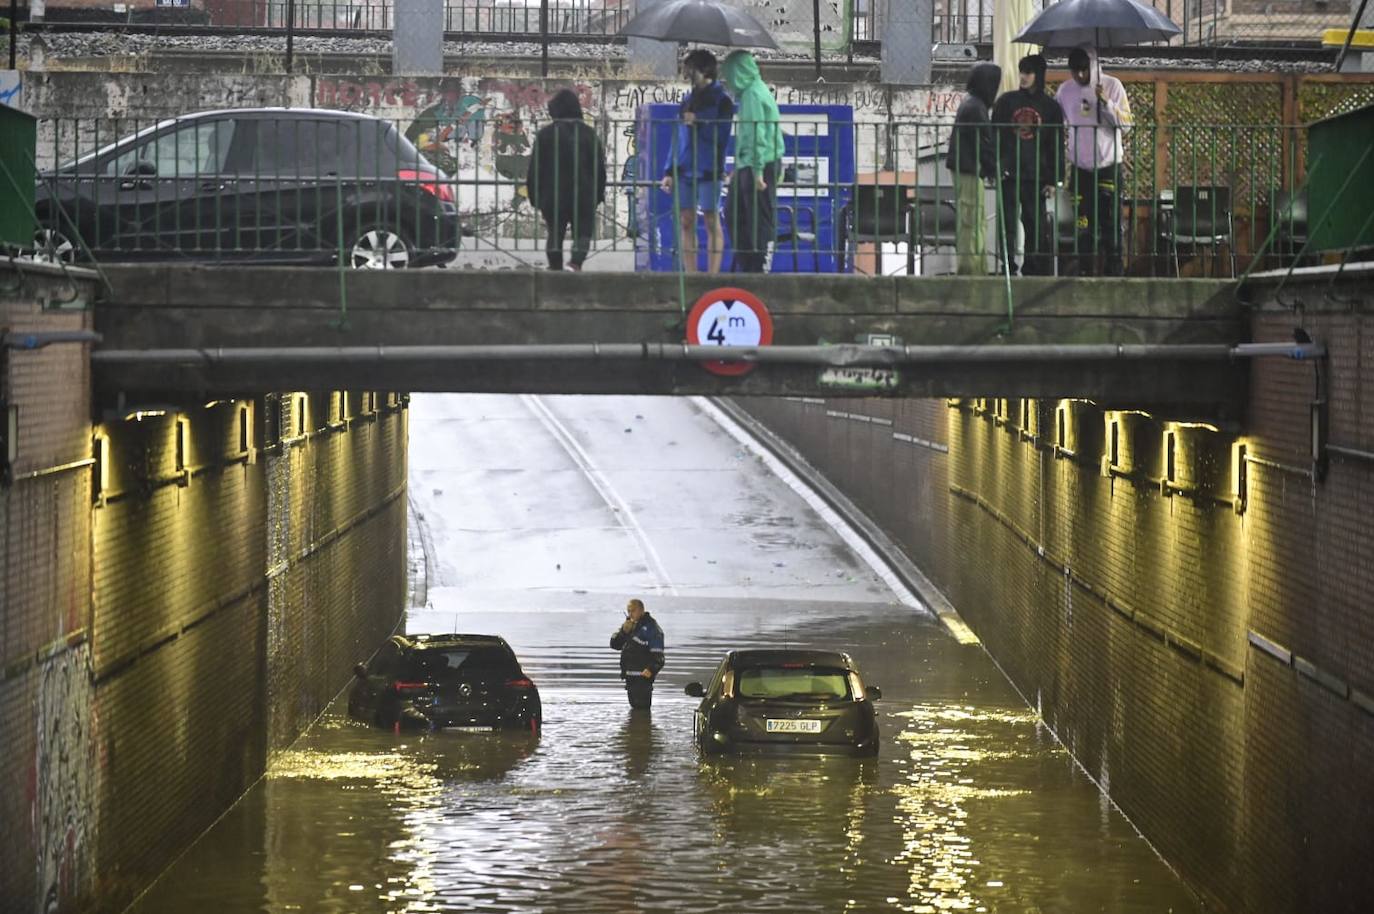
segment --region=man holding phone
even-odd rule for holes
[[[618,630],[610,638],[610,648],[620,651],[620,672],[631,708],[638,710],[648,710],[651,706],[654,679],[665,663],[663,631],[648,613],[640,599],[630,599],[626,608],[626,618]]]

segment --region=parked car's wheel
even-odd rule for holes
[[[34,241],[32,249],[23,252],[22,259],[37,262],[70,264],[74,262],[77,250],[75,244],[62,232],[52,229],[38,229],[34,234]]]
[[[406,238],[391,227],[373,227],[360,231],[349,248],[349,266],[356,269],[402,269],[410,266],[414,248]]]

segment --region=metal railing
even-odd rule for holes
[[[446,262],[490,268],[544,266],[552,224],[589,238],[588,269],[677,270],[682,242],[679,207],[709,215],[724,228],[727,270],[744,211],[772,210],[763,240],[774,272],[943,273],[1057,273],[1153,275],[1235,275],[1251,267],[1290,265],[1306,240],[1306,129],[1289,125],[1143,124],[1118,137],[1010,124],[972,132],[943,121],[904,120],[868,124],[783,116],[783,154],[762,185],[736,186],[734,148],[728,145],[719,177],[701,177],[713,130],[737,138],[741,124],[596,121],[600,160],[584,145],[539,140],[546,122],[501,121],[494,128],[442,114],[406,125],[346,114],[329,117],[230,113],[162,124],[125,120],[53,120],[40,122],[37,256],[71,261],[160,259],[298,261],[366,266],[414,266]],[[699,269],[706,267],[711,241],[705,219],[693,216]]]
[[[130,3],[118,14],[112,9],[95,9],[74,0],[49,0],[45,10],[46,29],[103,24],[110,27],[167,29],[179,26],[233,32],[291,29],[300,32],[389,32],[394,24],[394,0],[190,0],[185,6],[164,6],[149,2]],[[1353,10],[1348,0],[1296,0],[1280,9],[1257,0],[1154,0],[1154,5],[1184,29],[1175,44],[1207,47],[1230,44],[1268,44],[1321,41],[1323,29],[1347,27]],[[540,35],[541,0],[444,0],[444,30],[449,33],[527,39]],[[612,37],[635,13],[635,0],[548,0],[548,35],[593,39]],[[989,43],[993,37],[992,3],[987,0],[941,0],[932,9],[932,40],[939,43]],[[860,0],[850,5],[846,43],[881,41],[887,3]],[[793,25],[799,34],[808,29],[811,4],[799,4]]]

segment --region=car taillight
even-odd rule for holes
[[[529,679],[525,677],[518,677],[520,678],[511,679],[506,682],[507,688],[526,689],[534,688],[533,682]]]
[[[439,183],[439,175],[434,173],[412,170],[399,170],[396,176],[403,181],[416,181],[421,189],[442,201],[451,203],[455,202],[452,186],[445,183]]]
[[[405,692],[420,691],[428,689],[430,684],[426,682],[396,681],[393,687],[398,694]]]

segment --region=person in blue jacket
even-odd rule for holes
[[[673,194],[679,218],[679,257],[683,271],[696,272],[698,265],[697,236],[697,212],[701,213],[706,228],[708,244],[707,273],[719,273],[722,265],[724,241],[720,217],[720,205],[726,146],[729,140],[735,105],[717,78],[718,59],[709,51],[697,48],[684,58],[684,69],[691,84],[690,92],[681,103],[678,134],[664,169],[661,187],[664,192]]]
[[[665,663],[663,632],[655,620],[648,614],[642,601],[632,598],[627,604],[625,620],[610,639],[610,648],[620,651],[620,675],[624,681],[630,707],[637,710],[648,710],[651,706],[654,680]]]

